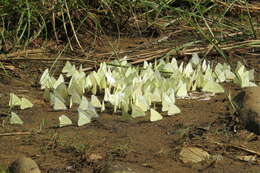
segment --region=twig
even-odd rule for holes
[[[231,147],[237,149],[242,150],[249,153],[254,154],[258,156],[260,156],[260,152],[249,149],[244,146],[239,146],[231,144],[227,144],[221,143],[214,141],[209,141],[212,143],[223,146],[227,147]]]
[[[11,132],[9,133],[4,133],[0,134],[0,136],[8,136],[21,135],[30,135],[34,133],[30,132]]]
[[[258,156],[260,156],[260,152],[255,151],[247,148],[244,146],[239,146],[231,145],[232,148],[233,146],[233,148],[242,150],[252,154],[254,154]]]
[[[3,59],[7,57],[9,58],[21,56],[21,55],[25,56],[29,54],[35,54],[42,53],[46,53],[46,51],[40,48],[38,49],[22,50],[7,54],[1,55],[0,53],[0,59],[3,58]]]

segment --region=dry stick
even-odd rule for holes
[[[255,151],[247,148],[244,146],[239,146],[231,145],[231,147],[235,147],[234,148],[242,150],[252,154],[254,154],[258,156],[260,156],[260,152]]]
[[[227,147],[233,147],[233,148],[242,150],[249,153],[254,154],[258,156],[260,156],[260,152],[249,149],[244,146],[239,146],[231,144],[227,144],[221,143],[214,141],[209,141],[209,142],[219,145]]]
[[[229,37],[233,37],[238,35],[242,35],[244,33],[240,31],[241,32],[235,32],[229,33],[226,31],[224,35],[224,37],[228,38]],[[183,31],[187,31],[185,32],[189,31],[193,31],[194,29],[193,27],[187,26],[183,26]],[[224,32],[220,29],[215,27],[215,29],[213,26],[212,31],[217,32]],[[201,30],[206,31],[209,29],[205,27],[202,27]],[[255,28],[258,29],[260,28]]]
[[[255,4],[253,4],[247,7],[236,4],[233,4],[233,7],[239,8],[243,10],[247,10],[248,9],[252,12],[259,12],[260,11],[260,7]],[[220,4],[226,7],[229,7],[230,5],[230,4],[223,2],[219,0],[212,0],[212,1]]]
[[[129,57],[126,59],[130,60],[141,59],[138,57],[147,57],[154,56],[158,54],[162,55],[162,54],[166,53],[172,49],[167,48],[165,49],[159,50],[146,53],[145,53],[134,55],[127,56]],[[141,58],[144,59],[146,58]]]
[[[0,134],[0,136],[8,136],[21,135],[30,135],[34,133],[28,132],[12,132],[10,133],[6,133]]]
[[[39,49],[22,50],[14,52],[9,54],[3,55],[0,54],[0,61],[1,59],[1,58],[10,57],[8,58],[15,57],[23,55],[34,54],[42,53],[46,53],[44,50],[39,48]]]

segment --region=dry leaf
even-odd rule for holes
[[[95,162],[102,159],[103,157],[99,154],[92,153],[92,155],[91,153],[88,157],[88,160],[92,162]]]
[[[185,163],[197,163],[207,159],[209,159],[210,155],[205,151],[199,148],[193,147],[185,147],[181,150],[180,155],[180,159]]]
[[[255,162],[256,160],[256,156],[254,155],[248,155],[244,156],[237,156],[237,159],[248,162]]]

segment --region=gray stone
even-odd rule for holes
[[[103,171],[101,172],[104,173],[135,173],[137,172],[128,167],[117,164],[113,164],[113,165],[106,166],[108,167]]]
[[[22,157],[16,160],[10,165],[9,170],[10,173],[41,173],[41,172],[38,166],[35,161],[34,161],[30,158],[26,157]]]
[[[244,91],[241,92],[233,98],[233,100],[238,111],[240,122],[244,125],[246,129],[259,135],[260,133],[260,87],[249,87],[242,90]]]

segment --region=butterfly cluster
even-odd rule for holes
[[[19,98],[18,96],[13,93],[10,93],[9,105],[10,109],[12,109],[16,107],[18,107],[23,110],[24,109],[30,108],[33,107],[33,104],[27,99],[23,97]],[[23,122],[21,118],[14,112],[11,112],[10,123],[11,124],[23,124]]]
[[[164,112],[168,115],[174,115],[182,112],[175,103],[176,98],[182,98],[189,97],[190,91],[199,91],[215,93],[223,93],[224,89],[219,83],[233,81],[242,87],[255,86],[253,82],[254,78],[254,70],[247,71],[244,65],[240,63],[237,64],[237,68],[233,71],[229,65],[225,63],[223,64],[219,63],[213,67],[213,64],[205,60],[200,59],[197,54],[193,54],[192,59],[185,65],[182,61],[179,65],[174,57],[169,63],[162,59],[154,63],[144,62],[142,67],[133,66],[127,62],[127,57],[110,63],[101,63],[99,69],[86,75],[81,65],[78,69],[68,61],[63,68],[58,80],[51,76],[48,69],[45,70],[40,79],[41,89],[44,89],[44,97],[52,105],[54,110],[66,110],[74,105],[78,105],[78,113],[79,117],[78,124],[80,126],[91,122],[91,119],[98,116],[96,108],[100,109],[101,112],[110,107],[116,112],[121,111],[123,115],[129,115],[133,118],[145,116],[147,112],[150,112],[150,121],[157,121],[162,119],[162,115],[158,112]],[[91,98],[90,103],[86,97],[86,93],[91,93]],[[98,98],[97,93],[104,95],[101,102]],[[66,119],[63,115],[60,119]]]

